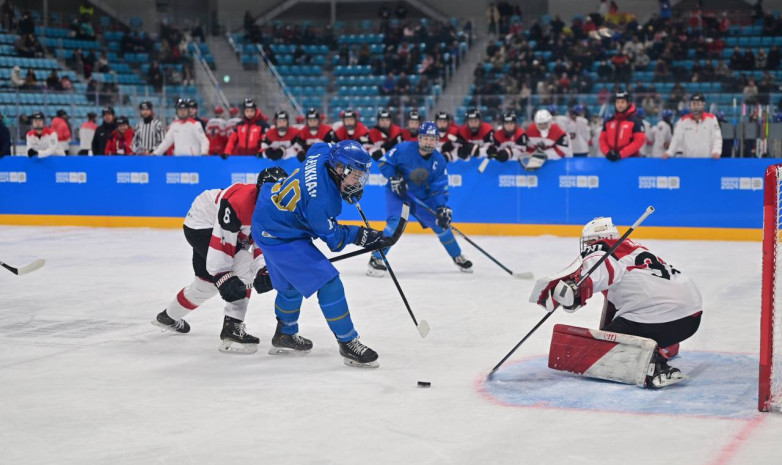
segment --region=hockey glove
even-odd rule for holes
[[[230,154],[224,153],[220,155],[221,159],[225,160],[228,159],[229,155]]]
[[[445,153],[449,153],[453,151],[454,149],[454,145],[451,141],[447,141],[442,145],[441,152]]]
[[[489,145],[486,151],[488,159],[489,158],[496,158],[498,154],[498,148],[494,145]]]
[[[500,162],[507,162],[510,158],[510,153],[509,149],[502,149],[500,150],[499,150],[496,156],[496,160]]]
[[[257,293],[260,294],[267,292],[273,289],[272,283],[266,267],[259,270],[254,280],[253,285]]]
[[[342,197],[348,204],[352,205],[359,201],[362,198],[364,191],[363,187],[360,190],[353,192],[349,194],[342,193]]]
[[[618,151],[614,150],[610,150],[607,155],[606,153],[606,158],[611,161],[617,161],[622,159],[621,155]]]
[[[33,149],[29,149],[28,152],[28,157],[31,157],[39,155],[37,151]]]
[[[384,248],[391,245],[390,242],[390,238],[383,236],[383,232],[376,230],[363,227],[359,227],[354,244],[361,247],[374,249],[379,248]]]
[[[437,223],[441,228],[446,229],[450,226],[452,219],[452,209],[447,206],[441,206],[437,208]]]
[[[383,157],[384,153],[383,151],[379,149],[372,152],[371,155],[372,159],[376,161]]]
[[[399,197],[404,198],[407,192],[407,186],[406,182],[404,178],[400,176],[390,177],[389,181],[390,187],[393,193]]]
[[[459,158],[464,159],[465,159],[469,158],[474,150],[475,146],[474,144],[469,143],[465,143],[459,147],[457,154]]]
[[[302,150],[298,152],[296,156],[299,161],[302,162],[306,159],[307,152],[306,150]]]
[[[575,282],[571,280],[560,280],[554,288],[553,295],[554,299],[562,306],[564,310],[571,313],[574,312],[582,306],[581,296],[579,290],[575,285]]]
[[[284,154],[284,152],[282,148],[277,148],[269,147],[264,152],[267,157],[272,160],[278,160],[282,158]]]
[[[222,298],[228,302],[234,302],[246,298],[247,294],[247,288],[243,281],[233,272],[226,273],[222,273],[215,276],[215,284]]]

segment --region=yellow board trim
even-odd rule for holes
[[[60,215],[14,215],[0,214],[0,225],[39,226],[119,227],[166,228],[182,228],[184,218],[158,217],[94,216]],[[762,241],[762,229],[735,228],[671,227],[643,226],[633,233],[633,237],[641,239],[713,240],[742,241]],[[480,223],[455,223],[458,229],[468,235],[509,236],[539,236],[578,237],[583,226],[577,225],[494,224]],[[410,221],[405,233],[431,233],[431,230],[425,231],[416,221]],[[385,228],[385,222],[373,221],[369,223],[373,228],[380,229]],[[341,224],[364,225],[361,221],[345,221]],[[624,229],[620,227],[620,232]]]

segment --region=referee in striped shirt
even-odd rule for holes
[[[141,119],[136,126],[132,143],[133,153],[140,155],[149,155],[161,144],[164,134],[162,123],[154,115],[152,103],[148,101],[143,101],[139,106]]]

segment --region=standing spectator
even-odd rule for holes
[[[25,10],[22,15],[22,17],[18,24],[18,28],[19,35],[23,35],[34,34],[35,30],[35,24],[30,11],[29,10]]]
[[[4,122],[4,117],[0,114],[0,158],[6,155],[11,155],[11,136],[10,132],[8,128]]]
[[[85,79],[89,80],[91,76],[94,69],[96,59],[94,53],[91,49],[83,59],[83,71]]]
[[[90,111],[87,115],[87,120],[79,127],[79,140],[80,142],[78,155],[91,155],[92,143],[97,128],[96,119],[96,113]]]
[[[624,89],[619,89],[614,96],[614,104],[615,114],[604,122],[599,141],[602,153],[611,161],[615,161],[631,157],[637,157],[642,146],[646,141],[644,126],[641,120],[636,114],[635,106],[631,101],[629,92]]]
[[[499,11],[495,4],[492,1],[487,8],[486,13],[486,19],[490,33],[496,35],[498,32],[498,27],[500,19]]]
[[[132,148],[134,132],[130,127],[128,119],[124,116],[119,116],[116,121],[118,127],[112,132],[111,136],[107,142],[105,149],[105,155],[133,155],[134,153]]]
[[[45,118],[42,112],[36,112],[31,116],[32,124],[32,129],[26,134],[27,150],[28,157],[38,156],[42,158],[52,155],[64,155],[59,150],[57,144],[57,134],[50,128],[45,127]]]
[[[102,111],[103,122],[96,130],[92,142],[92,149],[93,155],[105,155],[104,151],[109,140],[113,132],[117,128],[115,112],[112,106],[107,106]]]
[[[162,124],[155,116],[152,103],[149,101],[144,101],[139,104],[140,118],[134,131],[132,131],[133,136],[131,149],[133,154],[142,155],[151,155],[155,148],[159,146],[163,139],[164,131]]]
[[[161,69],[157,60],[154,60],[150,66],[148,72],[147,79],[150,85],[152,85],[156,92],[160,92],[162,90],[164,77],[163,76],[163,72]]]
[[[673,136],[669,147],[661,158],[666,159],[681,152],[683,157],[690,158],[712,158],[717,159],[721,157],[723,140],[719,123],[715,115],[704,111],[705,107],[705,99],[702,94],[696,93],[690,99],[690,114],[683,116],[676,124],[673,131]]]
[[[72,135],[71,134],[71,130],[69,124],[69,117],[66,111],[61,109],[56,112],[56,117],[52,119],[51,125],[51,129],[54,130],[57,135],[58,141],[58,148],[63,154],[68,155]]]

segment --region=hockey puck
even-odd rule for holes
[[[418,387],[428,388],[431,387],[431,382],[423,381],[418,381],[417,383]]]

